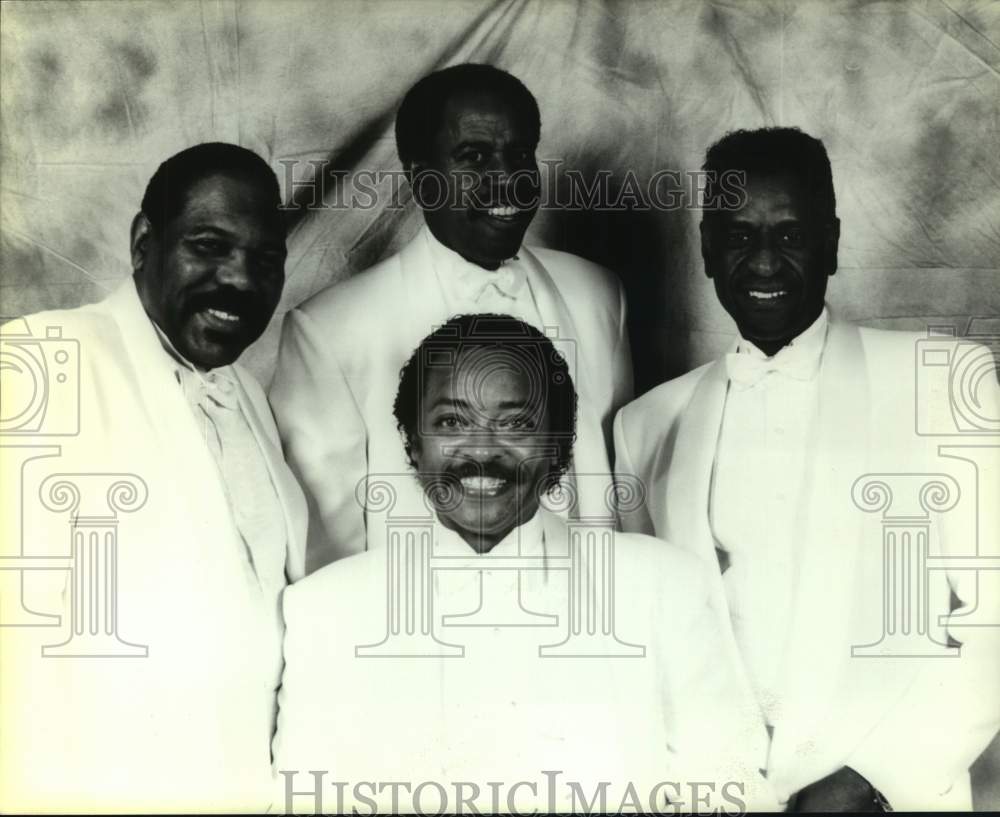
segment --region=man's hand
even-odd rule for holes
[[[887,810],[885,802],[870,783],[862,776],[850,768],[845,766],[830,775],[803,788],[790,800],[787,811],[792,812],[879,812]]]

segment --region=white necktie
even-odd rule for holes
[[[283,585],[287,533],[283,510],[258,443],[240,407],[236,382],[223,373],[214,371],[201,376],[184,369],[185,391],[191,394],[215,432],[206,434],[207,441],[220,470],[234,521],[245,544],[250,562],[262,588],[267,591],[273,591]]]

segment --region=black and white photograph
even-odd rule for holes
[[[0,4],[0,812],[7,814],[703,814],[1000,811],[1000,4],[989,0],[3,0]]]

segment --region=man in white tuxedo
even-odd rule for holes
[[[558,484],[572,457],[576,396],[569,368],[544,334],[507,315],[462,315],[451,320],[422,341],[402,370],[394,410],[415,481],[428,499],[420,517],[395,505],[392,486],[373,476],[367,490],[371,511],[391,531],[387,546],[330,563],[285,592],[285,665],[275,746],[279,809],[349,811],[354,806],[395,812],[462,810],[463,806],[493,812],[584,809],[616,810],[626,797],[639,809],[739,807],[777,805],[761,775],[767,736],[734,652],[720,637],[717,614],[710,609],[703,567],[677,549],[648,537],[614,534],[614,504],[607,505],[602,519],[566,522],[550,504],[564,500]]]
[[[23,605],[58,626],[3,629],[0,796],[6,810],[96,812],[259,811],[270,796],[270,749],[282,661],[280,595],[288,580],[304,575],[306,502],[280,451],[280,441],[261,386],[235,360],[266,329],[284,284],[285,237],[277,179],[259,155],[235,145],[209,142],[184,150],[162,163],[150,181],[130,234],[133,274],[100,303],[28,316],[4,327],[4,343],[17,346],[26,337],[46,338],[54,329],[79,348],[79,432],[71,437],[36,436],[31,443],[55,445],[57,454],[28,462],[19,477],[25,501],[19,536],[29,557],[66,557],[70,524],[72,570],[24,570]],[[5,400],[27,385],[11,373]]]
[[[746,197],[734,210],[706,211],[701,225],[702,255],[719,300],[738,325],[740,337],[728,355],[656,388],[622,409],[615,418],[615,470],[643,480],[647,494],[646,506],[621,515],[624,529],[650,533],[676,543],[715,566],[714,597],[725,615],[772,735],[767,774],[782,799],[798,810],[875,810],[886,805],[906,809],[970,808],[968,769],[1000,726],[1000,654],[996,597],[973,570],[934,570],[927,579],[918,573],[928,556],[976,556],[975,525],[949,526],[942,493],[938,509],[923,489],[907,498],[893,480],[948,485],[948,462],[914,432],[917,334],[864,329],[832,318],[824,303],[827,280],[836,271],[839,230],[829,159],[821,142],[795,129],[779,128],[730,133],[707,152],[708,174],[736,170],[746,172]],[[899,503],[919,499],[914,511],[891,509],[898,525],[908,518],[930,541],[887,534],[885,555],[878,517],[875,497],[891,502],[894,489]],[[888,636],[900,608],[919,625],[912,635],[919,643],[900,652]],[[999,417],[996,380],[982,379],[979,407],[985,417]],[[911,611],[884,589],[907,586],[915,594]],[[928,393],[924,407],[937,410],[946,393]],[[993,448],[981,477],[999,465]],[[889,569],[914,570],[914,583]]]
[[[536,100],[518,79],[490,65],[462,64],[436,72],[416,82],[403,100],[396,119],[397,149],[427,223],[402,251],[353,278],[323,290],[286,316],[271,398],[286,455],[311,501],[308,570],[383,542],[385,532],[373,529],[355,495],[366,474],[400,475],[401,488],[418,508],[421,500],[408,479],[391,410],[399,369],[422,337],[457,313],[474,312],[513,314],[558,339],[557,346],[575,359],[580,409],[574,472],[607,474],[612,420],[616,409],[631,398],[632,378],[622,286],[609,271],[563,252],[522,246],[522,238],[538,207],[538,170],[535,154],[541,128]],[[576,512],[602,507],[603,491],[581,490]]]

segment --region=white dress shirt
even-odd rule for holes
[[[158,326],[154,323],[160,341],[174,366],[175,375],[216,465],[227,497],[235,531],[243,545],[240,563],[244,569],[244,579],[260,600],[259,610],[262,617],[260,653],[276,686],[280,679],[281,663],[280,654],[283,629],[280,608],[280,594],[286,583],[284,574],[287,540],[286,523],[282,506],[265,460],[238,398],[238,392],[232,367],[226,366],[207,371],[200,371],[182,356]]]
[[[808,438],[814,433],[818,407],[818,371],[827,332],[828,316],[825,308],[819,317],[790,344],[770,358],[742,337],[726,361],[730,380],[715,459],[711,491],[710,521],[717,547],[734,633],[767,724],[774,724],[780,715],[783,698],[784,659],[791,625],[799,565],[796,520],[805,499],[802,495]]]
[[[438,241],[428,227],[424,226],[422,232],[430,252],[435,273],[440,284],[450,315],[484,313],[510,315],[533,326],[544,333],[544,328],[534,296],[524,260],[517,255],[504,261],[497,270],[491,271],[472,263]]]

